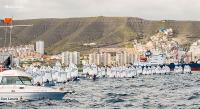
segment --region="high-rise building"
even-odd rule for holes
[[[132,63],[133,65],[134,61],[134,54],[133,53],[123,52],[117,52],[116,55],[116,63],[118,66],[122,66]]]
[[[62,55],[62,64],[67,65],[68,65],[72,63],[78,65],[76,64],[80,64],[80,52],[75,51],[73,52],[65,51],[67,52],[63,52]]]
[[[89,64],[95,64],[100,65],[101,63],[101,54],[100,54],[96,52],[89,54]]]
[[[92,52],[94,53],[89,54],[89,64],[94,64],[106,66],[107,65],[117,65],[121,66],[129,64],[134,62],[134,54],[132,49],[118,48],[104,48],[106,49],[101,49],[97,52]]]
[[[102,61],[104,62],[102,62],[104,66],[109,65],[111,65],[111,54],[109,53],[103,53],[102,56]]]
[[[36,52],[41,54],[42,56],[44,53],[44,41],[43,41],[39,40],[41,41],[36,41]]]
[[[90,54],[89,55],[89,64],[94,64],[107,66],[105,65],[111,65],[111,54],[109,53],[101,53],[95,52]]]

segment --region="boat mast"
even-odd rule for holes
[[[31,25],[13,25],[13,19],[11,18],[4,18],[3,22],[5,22],[3,23],[7,25],[5,26],[0,26],[0,28],[6,28],[5,38],[4,47],[6,47],[6,42],[7,32],[7,28],[10,28],[9,37],[10,37],[9,46],[10,48],[12,45],[12,32],[14,27],[26,27],[33,26],[33,24]]]

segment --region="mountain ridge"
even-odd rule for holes
[[[154,20],[146,20],[141,18],[135,17],[106,17],[100,16],[98,17],[94,17],[72,18],[56,18],[38,19],[18,20],[14,21],[14,24],[33,24],[33,27],[18,27],[14,28],[13,33],[12,32],[13,37],[12,41],[14,45],[26,44],[33,43],[38,40],[45,40],[45,49],[48,54],[56,54],[66,50],[72,51],[74,50],[82,52],[86,52],[91,50],[96,47],[100,47],[106,45],[111,45],[115,47],[122,47],[129,43],[135,39],[143,42],[147,41],[149,37],[157,33],[160,28],[172,28],[174,31],[174,37],[180,40],[185,40],[180,44],[188,44],[197,39],[193,37],[200,37],[200,21],[188,21],[166,20],[162,20],[158,21]],[[0,27],[0,47],[3,47],[4,41],[4,29]],[[93,43],[93,42],[98,44],[95,47],[83,46],[84,43]],[[194,38],[186,38],[190,36]],[[2,22],[0,25],[3,25]]]

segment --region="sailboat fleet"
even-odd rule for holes
[[[79,73],[78,74],[78,69],[76,65],[72,64],[69,65],[71,66],[64,68],[62,68],[60,63],[56,63],[56,65],[52,67],[48,66],[41,66],[40,68],[32,66],[30,66],[30,67],[26,69],[26,73],[27,73],[33,76],[34,80],[33,78],[33,83],[35,84],[39,83],[41,84],[46,82],[57,83],[61,83],[74,80],[77,78]]]
[[[56,65],[52,67],[48,66],[41,66],[40,68],[38,67],[31,66],[28,68],[26,70],[27,73],[33,76],[33,83],[36,84],[39,82],[40,83],[50,82],[57,83],[64,83],[64,82],[77,80],[77,78],[91,78],[95,76],[97,78],[131,78],[142,75],[164,74],[168,74],[187,73],[191,73],[191,67],[188,65],[183,66],[185,67],[179,66],[175,66],[174,71],[170,71],[172,70],[167,66],[166,65],[162,66],[156,65],[158,66],[131,66],[127,67],[123,66],[103,67],[98,67],[97,65],[93,64],[87,64],[83,65],[83,69],[81,73],[80,71],[79,73],[78,68],[75,64],[71,64],[67,67],[63,68],[60,63],[56,63]]]
[[[131,66],[127,67],[123,66],[115,67],[98,67],[95,65],[94,64],[90,65],[88,64],[83,67],[83,74],[96,75],[101,78],[101,77],[116,78],[130,78],[141,75],[146,75],[161,74],[165,74],[182,73],[191,73],[191,67],[188,65],[183,66],[185,67],[180,66],[176,66],[174,70],[175,71],[171,71],[171,69],[167,66],[166,65],[161,67],[162,66],[156,65],[158,66]]]
[[[175,66],[175,67],[172,72],[172,70],[167,65],[161,66],[158,65],[154,66],[155,65],[147,66],[127,66],[129,67],[124,66],[102,67],[100,67],[94,64],[89,64],[83,65],[83,69],[80,73],[78,68],[75,64],[71,64],[67,67],[62,67],[62,66],[58,61],[55,65],[56,66],[49,67],[51,66],[42,66],[38,67],[34,66],[31,66],[26,69],[25,68],[25,72],[17,70],[7,70],[0,73],[0,102],[10,102],[14,101],[40,99],[46,98],[51,99],[63,99],[63,98],[67,92],[68,91],[62,90],[65,88],[59,88],[55,89],[54,87],[50,87],[56,85],[60,87],[60,84],[64,84],[69,81],[75,81],[79,80],[83,78],[86,79],[90,79],[92,78],[94,80],[104,78],[133,78],[137,76],[138,77],[142,75],[168,74],[187,73],[191,73],[191,68],[189,65],[181,66]]]

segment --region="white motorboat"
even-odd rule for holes
[[[30,100],[47,99],[54,99],[58,100],[63,99],[63,98],[67,92],[63,90],[63,88],[58,89],[54,88],[38,86],[34,86],[32,83],[32,77],[28,74],[22,71],[16,70],[6,70],[8,71],[0,72],[0,102],[10,102],[24,100]]]

